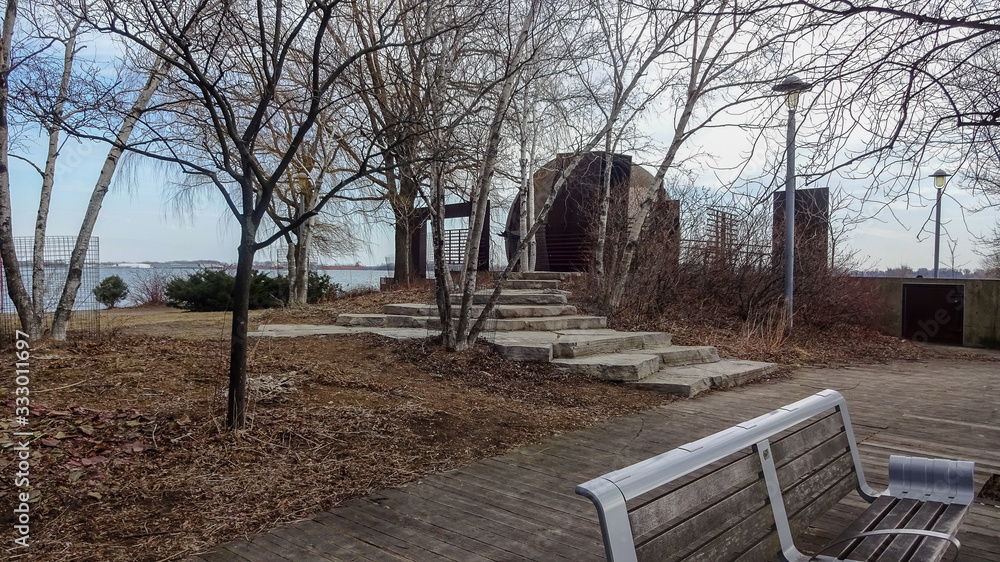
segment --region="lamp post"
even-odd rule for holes
[[[934,178],[935,185],[937,193],[936,196],[936,209],[935,232],[934,255],[933,278],[937,279],[939,276],[939,261],[940,239],[941,211],[941,202],[943,189],[947,178],[951,175],[940,169],[929,176]]]
[[[788,329],[792,329],[793,321],[794,266],[795,207],[794,203],[795,191],[795,113],[799,99],[799,94],[810,89],[812,85],[803,81],[794,75],[790,75],[772,88],[775,92],[786,95],[786,101],[788,112],[786,143],[786,156],[787,154],[785,189],[785,237],[784,260],[784,291],[786,310],[786,316]]]

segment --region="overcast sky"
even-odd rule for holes
[[[156,261],[209,259],[230,262],[235,261],[238,232],[235,221],[215,194],[203,196],[189,212],[179,213],[174,210],[162,174],[152,166],[142,166],[130,181],[118,181],[105,200],[94,234],[100,238],[101,261]],[[927,200],[895,201],[874,220],[857,229],[850,237],[850,245],[866,258],[870,267],[881,269],[906,265],[914,268],[931,267],[933,252],[933,222],[925,223],[934,211]],[[76,235],[85,208],[106,153],[106,147],[70,140],[60,156],[48,230],[49,236]],[[980,235],[988,230],[996,216],[995,210],[976,214],[963,213],[960,203],[971,206],[972,200],[955,185],[949,185],[942,209],[943,230],[958,240],[955,258],[956,267],[976,268],[979,264],[971,234]],[[11,159],[11,175],[15,236],[32,236],[40,188],[40,176],[25,163]],[[327,261],[333,263],[352,263],[359,261],[367,265],[383,265],[392,252],[391,231],[386,225],[375,227],[370,249],[357,255]],[[944,233],[941,242],[942,267],[948,267],[952,258]],[[933,180],[925,179],[919,187],[930,198],[933,193]],[[280,257],[281,249],[259,253],[259,261]],[[494,212],[494,221],[503,220],[506,211]],[[501,241],[493,232],[494,243]],[[926,231],[918,238],[922,225]],[[40,153],[34,159],[41,161]]]

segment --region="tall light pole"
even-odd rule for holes
[[[788,111],[786,142],[786,152],[787,156],[785,190],[785,229],[784,268],[784,290],[787,326],[791,330],[793,323],[794,263],[795,209],[794,199],[795,195],[795,113],[799,99],[799,94],[810,89],[812,85],[803,81],[794,75],[790,75],[772,88],[775,92],[785,94]]]
[[[941,203],[943,190],[947,178],[951,175],[940,169],[929,176],[934,178],[936,190],[936,209],[935,232],[934,255],[933,278],[937,279],[939,276],[939,261],[940,239],[941,211]]]

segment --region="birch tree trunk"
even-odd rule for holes
[[[514,48],[509,60],[508,70],[491,121],[478,182],[472,193],[471,203],[473,215],[470,219],[469,235],[466,242],[465,267],[462,290],[462,302],[457,331],[456,350],[464,349],[473,344],[478,336],[478,332],[469,331],[471,308],[474,298],[480,245],[485,219],[485,212],[499,151],[503,121],[520,74],[518,67],[521,61],[522,53],[530,35],[540,0],[533,0],[523,22]],[[474,325],[481,327],[483,322],[481,317]]]
[[[101,208],[124,148],[127,144],[135,126],[148,105],[153,95],[165,78],[168,65],[162,58],[157,63],[151,71],[144,86],[126,116],[116,136],[115,141],[107,156],[93,191],[71,255],[68,274],[54,317],[51,333],[53,338],[58,341],[65,340],[69,320],[81,282],[83,265],[88,251],[91,237]]]
[[[32,323],[32,303],[20,273],[20,266],[15,252],[12,225],[12,208],[10,194],[9,153],[9,130],[8,115],[9,75],[11,68],[11,45],[18,8],[17,0],[7,0],[5,11],[0,49],[0,257],[4,271],[8,293],[15,306],[22,327],[29,330]]]
[[[47,224],[54,181],[55,167],[60,147],[60,127],[62,119],[76,52],[76,43],[80,22],[76,22],[71,28],[64,46],[64,62],[58,91],[49,124],[45,125],[48,135],[48,145],[34,232],[32,260],[32,323],[26,330],[34,337],[40,337],[44,331],[45,297],[45,282],[46,276],[44,258],[44,253]]]
[[[595,275],[599,284],[599,289],[603,289],[607,284],[605,265],[605,250],[607,237],[610,196],[611,174],[613,165],[612,148],[612,134],[614,123],[609,123],[610,127],[605,137],[605,145],[602,160],[601,189],[599,203],[599,216],[596,235],[594,263]]]
[[[721,15],[715,17],[708,32],[703,38],[704,42],[700,49],[697,40],[692,43],[692,62],[689,73],[685,102],[680,116],[675,126],[671,143],[665,156],[658,168],[654,179],[641,202],[638,210],[630,225],[620,265],[620,270],[611,292],[609,306],[611,310],[617,309],[624,294],[626,284],[630,275],[630,268],[635,255],[637,244],[647,217],[658,190],[662,189],[663,182],[667,171],[672,167],[678,151],[689,134],[688,127],[696,104],[701,97],[705,86],[702,75],[702,69],[708,59],[714,36],[722,19]]]

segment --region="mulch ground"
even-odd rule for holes
[[[348,499],[419,479],[422,475],[461,466],[557,434],[649,408],[671,400],[663,395],[557,373],[548,366],[507,362],[481,346],[462,353],[446,354],[429,342],[402,343],[369,335],[257,340],[251,356],[251,398],[248,430],[233,433],[224,431],[227,346],[221,342],[162,337],[119,335],[109,340],[33,348],[31,361],[30,476],[30,551],[7,550],[10,557],[25,553],[30,560],[163,560],[180,558],[216,544],[264,532],[279,524],[331,508]],[[18,428],[7,418],[0,423],[0,471],[13,475]],[[0,505],[15,506],[13,478],[5,478],[0,486]],[[0,510],[0,525],[11,530],[13,512]],[[0,396],[12,413],[15,398],[7,388]],[[5,549],[12,545],[13,533],[5,531]]]

